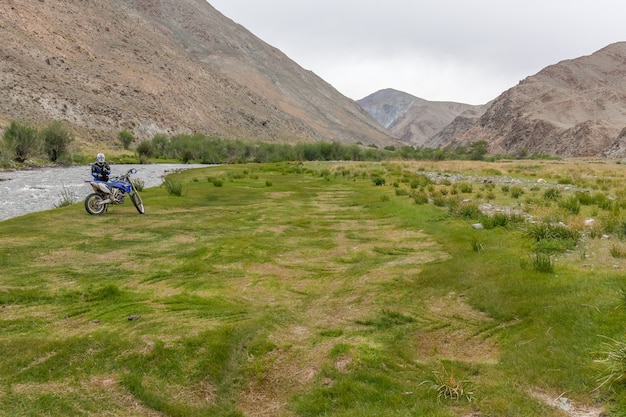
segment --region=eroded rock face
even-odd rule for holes
[[[311,72],[303,69],[278,50],[260,40],[244,28],[222,15],[204,0],[119,0],[101,1],[39,0],[7,0],[0,5],[0,126],[14,119],[31,122],[68,121],[81,136],[113,140],[120,130],[129,129],[139,138],[151,138],[156,134],[199,133],[234,138],[249,138],[273,141],[321,140],[382,145],[397,143],[356,104]]]

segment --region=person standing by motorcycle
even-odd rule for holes
[[[102,153],[98,153],[96,157],[96,162],[92,164],[91,169],[92,175],[96,179],[100,181],[109,181],[110,169],[109,163],[105,162],[105,155]]]

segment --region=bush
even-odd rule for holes
[[[183,187],[182,183],[168,179],[166,179],[163,184],[164,184],[167,190],[168,194],[178,196],[182,196],[183,192]]]
[[[135,139],[134,135],[126,129],[119,132],[118,137],[124,148],[125,149],[129,149],[130,145]]]
[[[137,147],[136,152],[139,157],[140,164],[148,163],[150,159],[154,154],[154,150],[153,145],[151,141],[143,140]]]
[[[41,150],[42,145],[40,136],[35,128],[15,121],[12,121],[4,133],[3,138],[6,148],[13,156],[15,161],[22,163],[28,159],[39,154]]]
[[[56,121],[51,123],[42,130],[41,134],[43,141],[44,149],[51,161],[54,162],[65,159],[69,160],[70,151],[69,150],[71,142],[74,140],[69,131],[64,124],[59,121]]]

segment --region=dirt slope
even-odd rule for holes
[[[345,97],[313,73],[303,69],[281,52],[222,15],[204,0],[81,0],[5,0],[0,5],[0,121],[21,120],[32,122],[67,120],[83,137],[112,139],[120,129],[129,129],[140,138],[149,138],[158,133],[200,132],[228,137],[252,138],[273,141],[322,140],[383,145],[395,143],[390,136],[353,101]]]

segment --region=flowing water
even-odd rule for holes
[[[84,199],[92,190],[89,184],[83,181],[91,179],[91,170],[90,165],[82,166],[47,168],[13,171],[0,171],[0,221],[19,216],[32,212],[48,210],[56,207],[68,196],[72,197],[77,202]],[[132,168],[137,169],[137,173],[130,178],[143,180],[145,188],[159,186],[163,181],[166,174],[177,170],[204,167],[210,165],[188,164],[157,164],[135,165],[117,165],[111,164],[111,176],[117,176],[125,173]]]

